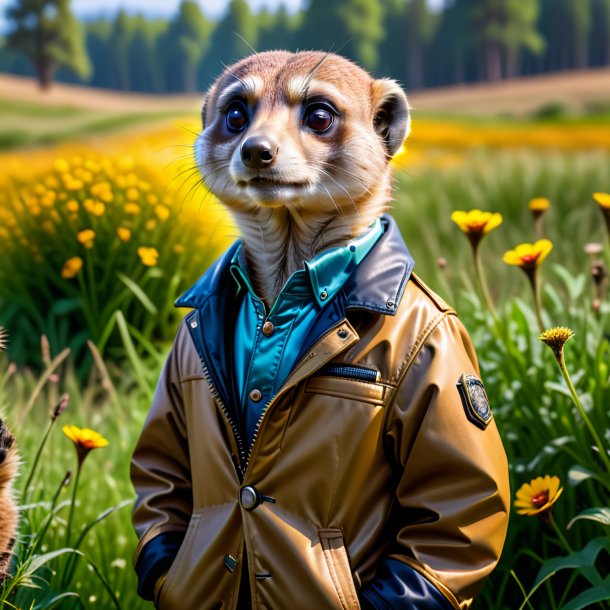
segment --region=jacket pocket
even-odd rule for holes
[[[307,378],[304,388],[304,394],[320,394],[368,403],[377,406],[384,406],[388,387],[380,383],[323,375],[315,375]]]
[[[163,602],[168,592],[172,585],[174,577],[180,566],[184,557],[188,556],[188,552],[193,542],[201,515],[195,512],[192,515],[182,543],[167,573],[165,580],[162,584],[157,596],[156,607],[160,609],[163,607]]]
[[[343,537],[341,530],[332,528],[318,530],[319,537],[328,569],[342,606],[343,610],[360,610],[360,606],[355,586]]]

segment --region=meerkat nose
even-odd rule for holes
[[[277,155],[279,146],[273,138],[265,134],[256,134],[247,138],[242,145],[241,150],[241,157],[244,164],[248,167],[255,169],[260,169],[271,166]]]

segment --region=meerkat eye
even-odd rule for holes
[[[303,123],[309,128],[316,132],[321,133],[326,131],[330,128],[334,121],[334,114],[325,108],[320,106],[315,106],[307,110]]]
[[[226,124],[229,131],[237,133],[241,131],[246,127],[248,120],[246,109],[241,102],[235,102],[229,106],[226,115]]]

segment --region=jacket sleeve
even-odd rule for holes
[[[184,404],[180,381],[179,364],[180,343],[185,335],[185,327],[183,322],[159,378],[150,410],[135,448],[131,463],[131,479],[137,495],[132,520],[139,542],[134,555],[134,563],[138,578],[138,592],[144,599],[153,600],[156,581],[169,567],[182,541],[192,513],[192,493],[190,464],[185,422]]]
[[[462,374],[479,375],[478,365],[471,341],[458,318],[452,312],[443,314],[437,325],[422,342],[422,346],[406,367],[386,421],[385,434],[386,451],[396,471],[398,483],[391,521],[395,537],[373,580],[366,583],[360,593],[363,608],[406,610],[464,610],[469,608],[482,583],[498,562],[508,526],[509,500],[508,468],[505,453],[493,418],[487,425],[472,423],[466,399],[457,389]]]

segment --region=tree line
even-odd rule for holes
[[[175,16],[168,20],[118,11],[114,18],[78,22],[71,11],[70,0],[13,0],[6,13],[8,30],[0,45],[0,71],[36,76],[44,88],[54,79],[125,91],[164,93],[205,91],[224,66],[254,51],[273,49],[318,49],[335,51],[353,59],[378,76],[390,76],[402,82],[408,90],[467,82],[497,81],[503,78],[606,65],[610,65],[610,0],[446,0],[441,10],[431,11],[426,0],[311,0],[304,11],[292,15],[284,8],[254,13],[246,0],[230,0],[225,16],[215,22],[205,15],[196,0],[183,0]]]

